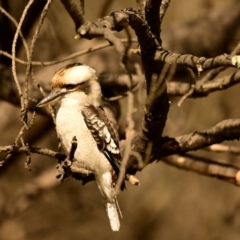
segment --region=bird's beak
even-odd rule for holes
[[[47,105],[52,104],[56,101],[57,101],[58,98],[63,95],[67,92],[66,89],[63,89],[59,90],[52,90],[47,97],[46,97],[40,101],[37,105],[37,107],[42,107]]]

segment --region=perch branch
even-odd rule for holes
[[[170,138],[166,137],[161,139],[161,142],[155,143],[158,147],[158,151],[155,151],[155,155],[152,155],[149,163],[160,160],[165,161],[164,157],[169,156],[175,154],[183,154],[187,152],[199,149],[204,148],[213,144],[222,142],[226,140],[232,140],[239,139],[240,135],[240,119],[231,119],[229,120],[225,120],[210,128],[204,131],[195,132],[190,134],[185,135],[174,138]],[[7,146],[0,146],[0,152],[5,152],[9,154],[22,152],[27,153],[35,153],[51,157],[52,158],[58,159],[61,161],[67,158],[65,155],[48,149],[41,148],[29,146],[22,146],[11,145]],[[84,179],[84,182],[88,182],[89,180],[93,180],[93,175],[89,172],[76,166],[77,165],[72,164],[71,171],[76,173],[78,179]],[[128,163],[127,170],[128,175],[134,175],[138,171],[142,169],[139,168],[138,159],[137,162],[132,161],[133,159]],[[221,165],[221,163],[215,162],[216,165]],[[176,164],[176,167],[179,167],[179,164]],[[174,165],[174,161],[172,164]]]

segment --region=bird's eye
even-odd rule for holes
[[[75,84],[68,84],[64,86],[66,87],[65,88],[68,90],[74,89],[76,86]]]

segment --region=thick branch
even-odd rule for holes
[[[145,17],[147,22],[150,27],[151,32],[152,32],[158,41],[161,46],[160,29],[160,8],[162,1],[163,0],[148,0],[146,1],[145,12]]]
[[[193,151],[199,149],[209,146],[215,143],[220,143],[224,141],[235,140],[240,140],[240,119],[228,119],[230,120],[225,120],[206,130],[202,131],[197,131],[193,133],[181,136],[174,138],[168,138],[164,139],[159,150],[157,154],[153,160],[160,159],[165,156]]]
[[[148,163],[160,160],[167,156],[175,154],[182,154],[190,151],[194,151],[211,145],[216,143],[220,143],[227,140],[239,140],[240,136],[240,119],[228,119],[230,120],[225,120],[210,128],[206,130],[202,131],[198,131],[185,135],[174,138],[169,138],[167,137],[160,139],[160,141],[154,143],[154,145],[158,146],[148,162]],[[137,158],[132,157],[129,163],[128,167],[128,171],[130,174],[134,174],[140,169]],[[134,143],[145,153],[146,150],[139,139],[140,138],[136,138]]]
[[[144,20],[145,18],[145,12],[146,0],[136,0],[137,5],[138,9],[138,11],[140,15]]]
[[[69,14],[72,18],[75,24],[77,30],[82,24],[84,24],[86,21],[83,15],[84,14],[83,3],[82,1],[78,1],[82,4],[78,5],[77,6],[76,1],[72,0],[61,0],[61,1],[68,12]]]

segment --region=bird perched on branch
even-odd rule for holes
[[[56,118],[56,129],[62,143],[64,149],[68,155],[71,148],[71,141],[75,135],[78,141],[78,146],[75,152],[74,159],[81,167],[91,171],[94,173],[98,187],[105,201],[107,213],[112,231],[118,231],[120,227],[119,214],[121,217],[121,212],[119,207],[114,189],[120,170],[121,159],[117,134],[111,122],[106,115],[101,104],[101,89],[95,74],[95,70],[88,66],[78,63],[68,65],[63,67],[56,72],[52,80],[52,90],[49,95],[39,102],[38,107],[42,107],[46,105],[53,104],[57,105]],[[124,180],[121,187],[122,191],[125,187]]]

